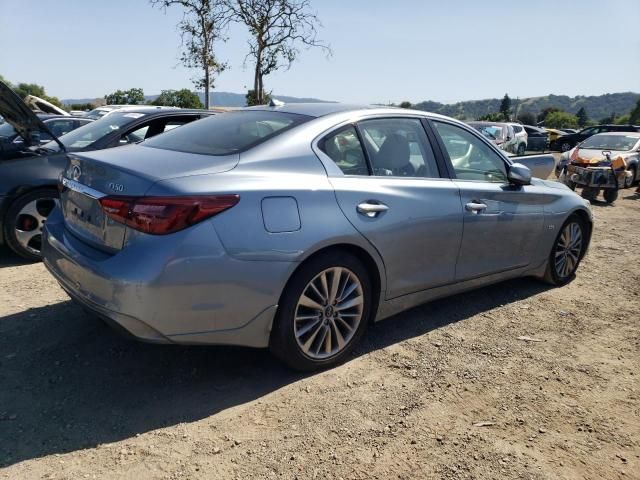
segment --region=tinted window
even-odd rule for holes
[[[359,125],[363,136],[363,141],[370,160],[374,176],[393,176],[438,178],[439,174],[434,154],[421,121],[417,119],[409,119],[389,118],[362,121]]]
[[[507,180],[505,163],[502,158],[481,140],[465,130],[456,126],[439,122],[433,122],[443,142],[454,169],[457,178],[460,179],[503,183]]]
[[[192,153],[215,155],[227,155],[240,152],[253,147],[285,131],[311,119],[307,116],[280,112],[252,110],[227,113],[213,116],[167,132],[160,136],[151,139],[144,142],[145,146]]]
[[[63,119],[61,120],[52,120],[46,123],[47,126],[56,137],[60,137],[65,134],[71,132],[75,127],[75,121],[72,119],[67,120]]]
[[[348,126],[335,133],[333,133],[324,139],[320,146],[323,151],[332,159],[345,175],[367,175],[369,174],[363,150],[354,127]]]
[[[519,133],[523,131],[523,128],[522,127],[518,125],[514,125],[513,128],[516,133]]]
[[[631,151],[640,139],[638,136],[631,135],[599,134],[590,137],[580,144],[581,149],[609,150],[624,151]]]

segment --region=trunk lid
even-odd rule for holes
[[[105,215],[99,199],[109,196],[125,196],[140,197],[145,195],[153,184],[159,181],[183,176],[213,174],[230,170],[238,164],[239,155],[233,155],[218,157],[207,155],[192,154],[135,145],[79,154],[68,154],[69,162],[61,178],[62,188],[60,202],[67,228],[77,237],[96,248],[113,253],[121,249],[124,242],[127,227]],[[175,195],[186,195],[190,192],[175,192]]]

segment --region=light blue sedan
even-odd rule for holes
[[[562,184],[533,178],[528,168],[508,158],[474,129],[447,117],[404,109],[359,107],[339,104],[295,104],[255,107],[200,120],[138,144],[117,149],[72,154],[60,181],[61,203],[47,220],[43,243],[44,263],[71,297],[123,331],[148,342],[191,344],[230,344],[269,348],[292,368],[309,370],[326,367],[344,360],[370,324],[432,299],[516,277],[535,276],[559,286],[571,280],[586,252],[592,231],[592,216],[587,203]]]

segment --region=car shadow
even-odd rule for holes
[[[74,303],[68,301],[0,317],[0,467],[47,455],[68,452],[126,439],[151,430],[205,418],[230,407],[252,401],[308,376],[288,370],[265,350],[228,347],[190,347],[144,344],[122,338],[99,320],[88,315]],[[417,336],[499,306],[538,294],[549,287],[531,279],[519,279],[433,302],[416,308],[373,326],[355,352],[356,357]]]
[[[0,246],[0,269],[6,267],[11,267],[25,265],[33,263],[33,262],[20,257],[11,251],[8,247],[4,246]]]

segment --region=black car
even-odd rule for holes
[[[541,128],[534,126],[527,125],[523,125],[528,137],[527,145],[527,149],[531,151],[546,151],[549,147],[549,139],[548,132]]]
[[[553,141],[550,146],[550,150],[565,152],[571,149],[579,143],[593,135],[600,133],[613,132],[633,132],[640,131],[640,127],[631,125],[597,125],[595,126],[587,127],[576,133],[567,134],[560,137]]]
[[[57,138],[93,121],[93,119],[68,116],[36,113],[37,116]],[[24,148],[23,144],[24,140],[10,123],[6,122],[0,125],[0,160],[7,158]],[[50,142],[54,139],[48,131],[39,132],[38,142],[42,144]]]
[[[38,118],[15,93],[0,81],[0,114],[24,140],[19,149],[11,151],[0,162],[0,244],[5,243],[18,254],[30,260],[40,259],[41,229],[47,217],[56,204],[58,196],[57,183],[59,175],[67,163],[67,153],[110,148],[136,143],[168,130],[212,114],[203,110],[170,109],[145,106],[112,112],[99,120],[90,123],[59,137]],[[39,142],[43,133],[50,135],[53,140],[43,145]]]

